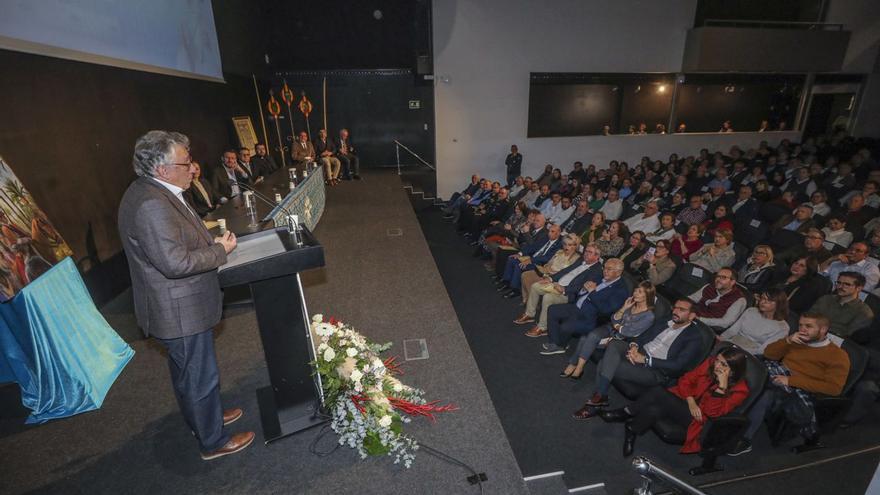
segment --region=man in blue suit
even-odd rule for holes
[[[549,240],[549,235],[545,218],[542,214],[536,213],[533,219],[528,232],[519,235],[517,239],[520,250],[513,254],[508,250],[499,249],[496,255],[495,278],[496,284],[499,288],[503,287],[507,284],[503,277],[507,270],[508,263],[512,263],[522,256],[531,256],[540,249]],[[509,289],[506,287],[503,290]]]
[[[695,322],[695,303],[685,298],[676,301],[672,309],[672,320],[655,322],[654,326],[629,343],[623,340],[611,340],[597,368],[597,382],[596,391],[581,409],[574,413],[574,418],[580,420],[588,419],[598,414],[600,408],[608,405],[608,392],[613,379],[635,387],[646,388],[659,385],[664,386],[672,379],[679,377],[698,363],[704,350],[702,335]]]
[[[548,309],[548,335],[550,342],[543,345],[542,355],[560,354],[565,352],[565,346],[572,337],[589,333],[595,328],[599,317],[609,316],[619,309],[630,294],[625,284],[621,278],[624,268],[624,263],[619,258],[611,258],[605,262],[603,270],[603,278],[600,283],[588,282],[581,287],[573,304],[554,305]]]
[[[530,246],[531,248],[538,247],[533,253],[527,254],[517,257],[509,257],[502,278],[509,290],[503,292],[504,297],[511,298],[520,295],[521,279],[522,272],[532,270],[534,270],[536,265],[542,265],[548,263],[550,260],[562,246],[562,240],[560,236],[561,230],[560,225],[550,225],[547,230],[548,234],[547,241],[540,246]]]

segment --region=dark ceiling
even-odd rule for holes
[[[270,74],[282,71],[301,70],[404,68],[415,68],[417,55],[430,55],[430,0],[327,0],[312,2],[277,1],[213,0],[214,14],[225,72],[241,74]]]

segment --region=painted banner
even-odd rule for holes
[[[68,256],[72,256],[72,251],[41,209],[36,204],[32,196],[24,187],[4,159],[0,156],[0,234],[0,302],[4,302],[12,298],[18,291],[44,273],[52,266]]]

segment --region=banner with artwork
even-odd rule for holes
[[[72,255],[72,251],[41,209],[36,204],[32,196],[24,187],[4,159],[0,156],[0,235],[0,294],[0,303],[9,300],[22,288],[45,272],[52,266],[68,256]]]

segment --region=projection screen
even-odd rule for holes
[[[111,66],[178,76],[223,82],[222,70],[212,8],[209,0],[0,0],[0,48]]]

